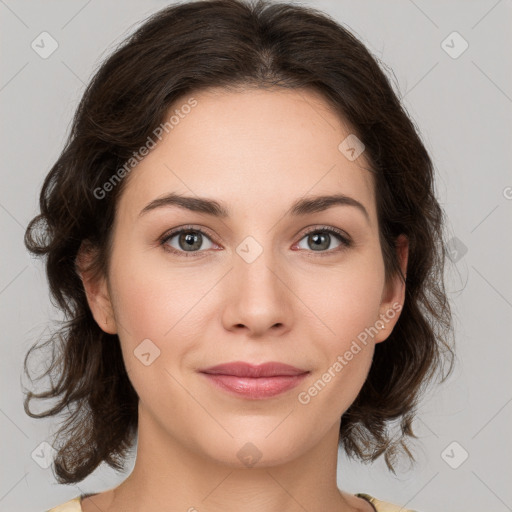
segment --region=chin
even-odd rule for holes
[[[276,466],[292,461],[308,449],[312,439],[312,433],[303,432],[302,435],[291,435],[289,430],[283,429],[279,432],[278,422],[274,422],[275,433],[270,429],[265,429],[264,433],[256,434],[254,429],[248,430],[246,434],[242,432],[232,432],[232,438],[227,434],[218,439],[206,435],[201,437],[209,443],[196,448],[202,451],[207,456],[216,462],[232,468],[259,468]]]

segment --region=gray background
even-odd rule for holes
[[[368,466],[349,461],[341,453],[338,477],[339,486],[351,492],[361,491],[423,512],[492,510],[497,512],[512,510],[510,423],[512,418],[511,336],[512,324],[512,278],[510,273],[512,188],[511,159],[512,89],[511,38],[512,4],[511,0],[449,1],[358,1],[312,0],[302,3],[320,8],[354,31],[377,57],[393,70],[400,96],[417,125],[436,165],[438,196],[449,218],[449,231],[456,242],[448,277],[450,299],[454,309],[458,356],[456,369],[446,385],[435,388],[423,402],[415,427],[420,440],[415,451],[418,461],[413,470],[403,466],[397,477],[387,471],[382,460]],[[31,259],[23,247],[24,227],[37,211],[37,198],[42,181],[62,149],[72,115],[86,83],[105,56],[148,15],[168,3],[161,1],[44,1],[0,0],[1,73],[0,86],[2,176],[0,198],[0,221],[2,240],[0,275],[1,365],[2,396],[0,406],[1,454],[0,511],[43,511],[83,492],[97,492],[114,486],[126,477],[103,467],[76,486],[58,486],[50,469],[40,467],[34,454],[58,427],[57,420],[34,420],[23,412],[21,384],[30,384],[22,375],[23,358],[28,348],[44,333],[49,319],[58,317],[49,300],[42,263]],[[42,31],[48,31],[60,46],[51,56],[44,60],[30,46]],[[441,44],[454,30],[470,45],[458,58],[452,58]],[[452,53],[461,50],[462,40],[447,39]],[[470,456],[462,464],[464,449]]]

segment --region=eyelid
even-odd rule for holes
[[[159,240],[163,241],[167,240],[173,236],[182,232],[183,231],[190,231],[199,232],[206,235],[210,238],[215,238],[215,235],[209,229],[204,227],[200,227],[196,225],[188,225],[188,224],[173,228],[165,232],[159,239]]]
[[[333,226],[323,226],[314,226],[304,232],[303,232],[301,240],[305,236],[317,232],[325,232],[334,233],[338,235],[341,239],[347,243],[351,244],[352,240],[350,236],[344,231],[340,229]]]

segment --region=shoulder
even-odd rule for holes
[[[363,493],[359,493],[355,496],[365,499],[371,503],[374,507],[377,512],[416,512],[409,509],[404,509],[403,507],[379,500],[367,494]]]
[[[78,496],[62,504],[48,510],[45,512],[82,512],[81,503],[81,496]]]

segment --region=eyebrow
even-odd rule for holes
[[[170,207],[174,206],[191,211],[205,214],[220,218],[226,218],[230,217],[229,209],[221,202],[211,199],[197,197],[185,196],[174,193],[171,193],[155,199],[146,205],[139,214],[139,217],[153,210],[164,207]],[[297,216],[301,216],[324,211],[335,206],[351,206],[356,208],[364,215],[369,223],[370,219],[368,212],[362,203],[351,197],[343,194],[336,194],[334,195],[325,195],[308,197],[299,199],[293,203],[285,215]]]

